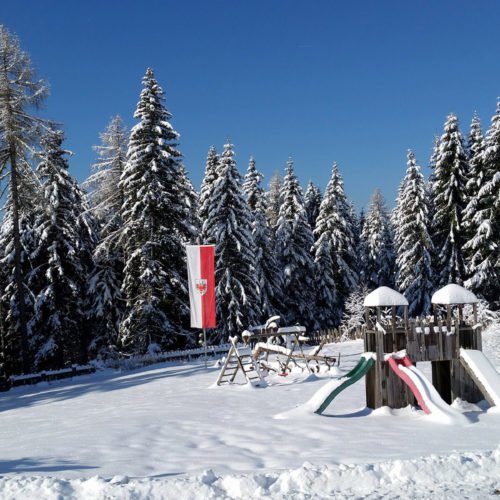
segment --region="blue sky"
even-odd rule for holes
[[[23,48],[30,53],[39,74],[50,82],[51,92],[43,114],[64,124],[68,148],[75,153],[71,160],[71,171],[80,181],[87,177],[95,157],[92,147],[112,116],[119,113],[130,127],[134,123],[133,114],[146,68],[150,66],[166,92],[166,106],[173,114],[173,126],[181,135],[179,148],[195,186],[200,186],[208,147],[214,143],[219,151],[228,137],[234,143],[240,172],[244,173],[251,154],[268,181],[275,170],[283,172],[288,156],[293,156],[296,171],[304,185],[310,179],[324,189],[329,178],[332,162],[337,161],[345,180],[346,191],[358,208],[367,204],[374,187],[379,187],[391,205],[406,167],[406,149],[412,148],[423,167],[428,163],[435,134],[440,134],[447,114],[457,112],[463,132],[467,132],[473,112],[477,111],[486,129],[493,114],[500,91],[500,36],[497,28],[500,11],[498,0],[352,1],[238,0],[186,1],[150,0],[145,7],[142,2],[123,0],[95,1],[22,0],[2,4],[0,21],[20,37]]]

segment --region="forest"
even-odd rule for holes
[[[284,176],[276,173],[265,187],[255,159],[251,158],[243,176],[236,167],[233,144],[209,147],[202,184],[198,192],[191,182],[179,146],[179,137],[172,124],[163,89],[150,68],[146,70],[134,116],[135,125],[128,131],[121,117],[115,116],[101,135],[90,177],[80,185],[70,173],[70,162],[60,125],[40,117],[38,109],[47,96],[47,83],[37,78],[28,54],[22,50],[19,39],[4,26],[0,26],[0,166],[3,183],[3,213],[0,234],[0,370],[2,376],[59,368],[101,359],[194,346],[198,335],[190,329],[185,244],[215,244],[217,328],[209,332],[209,343],[218,343],[278,313],[286,324],[302,324],[314,331],[350,322],[367,292],[383,285],[396,288],[407,297],[411,316],[429,315],[431,293],[450,282],[463,285],[481,297],[486,312],[500,309],[500,100],[486,130],[475,115],[466,134],[462,133],[456,115],[447,116],[442,135],[435,138],[428,180],[412,152],[407,152],[407,170],[399,186],[395,207],[391,211],[377,188],[367,210],[358,211],[346,195],[339,166],[333,162],[330,180],[323,190],[310,181],[304,190],[295,174],[293,160],[288,159]]]

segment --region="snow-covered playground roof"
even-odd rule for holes
[[[406,298],[400,293],[386,286],[382,286],[373,291],[367,295],[364,301],[364,307],[376,307],[399,306],[407,306],[408,302]]]
[[[456,284],[449,284],[434,293],[431,300],[433,304],[449,305],[462,304],[470,304],[477,303],[478,299],[474,293]]]

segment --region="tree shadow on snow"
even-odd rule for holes
[[[99,467],[79,464],[65,460],[56,461],[48,459],[40,460],[40,459],[24,458],[13,460],[0,460],[0,474],[17,473],[55,472],[66,471],[77,471],[95,469]]]
[[[158,380],[173,377],[186,377],[201,372],[207,372],[203,366],[188,366],[184,365],[178,369],[162,366],[155,367],[151,366],[132,371],[111,373],[105,372],[82,376],[74,379],[56,381],[29,386],[15,388],[8,392],[0,394],[0,413],[8,410],[44,404],[48,402],[62,401],[79,397],[88,393],[97,392],[105,393],[141,385]]]

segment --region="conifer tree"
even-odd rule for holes
[[[445,124],[444,132],[440,139],[439,149],[435,163],[432,186],[435,211],[433,233],[433,239],[437,255],[438,285],[443,286],[449,283],[463,284],[465,272],[463,249],[465,243],[463,221],[463,213],[466,203],[466,189],[468,169],[468,165],[462,137],[457,118],[454,114],[450,114]]]
[[[268,220],[268,224],[271,230],[273,239],[274,241],[276,234],[277,224],[279,217],[280,208],[282,204],[282,200],[281,195],[282,195],[283,179],[279,172],[275,172],[273,176],[271,177],[266,195],[267,201],[267,206],[266,215]]]
[[[429,232],[430,224],[427,195],[424,178],[412,152],[408,150],[408,166],[406,175],[401,185],[393,220],[393,225],[395,229],[395,241],[397,276],[396,285],[409,301],[409,315],[428,314],[431,304],[431,298],[433,291],[433,274],[431,258],[432,254],[432,242]]]
[[[31,340],[31,332],[28,323],[27,328],[27,346],[23,360],[20,356],[23,350],[19,334],[20,324],[19,304],[15,278],[16,270],[14,248],[12,206],[12,198],[9,192],[4,209],[5,213],[0,232],[0,259],[2,279],[3,279],[0,297],[2,307],[1,342],[3,354],[3,368],[6,375],[18,374],[32,370],[33,351]],[[37,181],[29,165],[23,165],[19,172],[23,187],[19,201],[19,228],[21,252],[20,258],[24,292],[25,296],[25,308],[28,318],[33,315],[33,295],[28,282],[28,276],[33,266],[32,255],[37,246],[34,227],[36,210],[40,205]],[[23,361],[27,363],[27,369],[24,365]]]
[[[121,290],[123,278],[124,257],[122,248],[118,241],[122,223],[120,212],[124,197],[119,182],[125,167],[128,132],[121,118],[117,116],[112,119],[105,132],[101,134],[102,144],[94,147],[98,155],[98,160],[93,166],[94,173],[87,180],[86,185],[93,189],[90,196],[91,208],[99,227],[101,240],[95,250],[93,257],[94,264],[89,277],[89,308],[94,331],[90,352],[95,356],[106,356],[115,351],[119,336],[119,327],[124,309],[124,302]]]
[[[310,327],[314,327],[314,309],[311,305],[315,303],[315,267],[312,254],[314,242],[313,232],[308,222],[304,204],[304,198],[303,191],[293,170],[293,161],[289,159],[281,193],[282,202],[277,223],[276,240],[278,251],[278,261],[284,275],[283,292],[284,296],[283,303],[286,319],[290,323],[297,323]]]
[[[143,80],[143,87],[134,117],[140,120],[132,129],[128,146],[127,161],[119,186],[123,191],[124,201],[120,214],[123,224],[119,241],[123,247],[125,262],[122,290],[126,301],[126,313],[120,327],[120,343],[129,352],[145,352],[149,346],[173,347],[182,343],[189,311],[188,300],[184,240],[191,231],[190,221],[186,219],[185,190],[183,186],[183,173],[180,162],[181,154],[177,149],[178,135],[169,122],[171,115],[163,105],[164,92],[155,79],[152,69],[148,69]]]
[[[495,115],[491,118],[491,124],[486,136],[483,155],[476,159],[472,155],[471,180],[467,186],[473,186],[477,193],[474,199],[470,199],[465,211],[465,216],[471,230],[471,237],[465,246],[465,250],[469,256],[467,267],[469,278],[465,284],[496,307],[500,307],[500,159],[500,101],[499,99]]]
[[[332,303],[331,307],[336,309],[337,319],[340,321],[343,304],[350,292],[357,286],[358,280],[355,243],[355,223],[352,210],[344,191],[342,178],[336,163],[334,163],[330,180],[327,186],[316,222],[314,233],[317,240],[315,251],[319,250],[319,240],[325,232],[329,235],[332,269],[337,295],[337,303]]]
[[[255,309],[259,304],[259,286],[255,278],[256,266],[255,260],[256,250],[252,234],[252,220],[248,204],[242,186],[242,179],[236,167],[232,144],[225,144],[217,170],[217,178],[213,187],[206,227],[208,234],[214,235],[216,243],[215,252],[215,270],[217,321],[218,327],[214,340],[227,340],[228,336],[240,335],[242,330],[255,323],[257,317]]]
[[[198,216],[200,220],[201,228],[201,234],[199,240],[199,244],[213,244],[214,242],[212,235],[207,234],[206,227],[209,210],[209,206],[213,190],[214,184],[217,178],[217,169],[219,158],[215,146],[211,146],[208,152],[206,163],[204,176],[200,190],[199,199]]]
[[[304,202],[309,224],[311,228],[314,228],[316,224],[316,220],[319,214],[322,200],[322,196],[320,188],[312,183],[312,181],[309,181],[308,186],[306,190],[304,198]]]
[[[362,264],[363,270],[363,283],[371,290],[381,286],[393,286],[394,280],[394,263],[393,232],[385,202],[380,191],[376,188],[365,221],[361,235],[362,243],[363,260]]]
[[[83,193],[76,182],[68,172],[67,151],[62,149],[63,135],[60,131],[50,129],[42,141],[43,150],[40,154],[41,160],[36,170],[41,180],[43,197],[43,209],[37,213],[35,223],[37,242],[37,248],[33,255],[34,268],[29,277],[30,286],[34,294],[34,315],[29,324],[33,333],[32,342],[36,350],[35,359],[35,369],[62,368],[67,363],[81,363],[87,360],[87,338],[85,334],[85,313],[87,262],[89,244],[83,241],[84,233],[82,229]]]
[[[14,281],[13,283],[17,310],[16,334],[19,338],[20,352],[23,370],[29,371],[29,355],[25,283],[25,277],[23,270],[20,220],[21,214],[21,198],[24,188],[22,181],[22,170],[28,162],[30,151],[39,139],[40,127],[46,125],[44,121],[30,113],[30,109],[40,105],[49,91],[43,80],[35,80],[35,73],[28,55],[20,49],[19,40],[7,30],[5,26],[0,25],[0,174],[4,173],[9,166],[10,173],[9,181],[11,208],[9,215],[12,219],[12,237]]]
[[[252,233],[256,249],[255,260],[256,271],[255,275],[260,293],[260,322],[272,316],[279,313],[282,300],[282,277],[276,259],[276,254],[266,216],[266,199],[264,191],[261,186],[262,174],[256,170],[255,160],[251,157],[243,186],[247,196],[247,201],[252,217]]]

